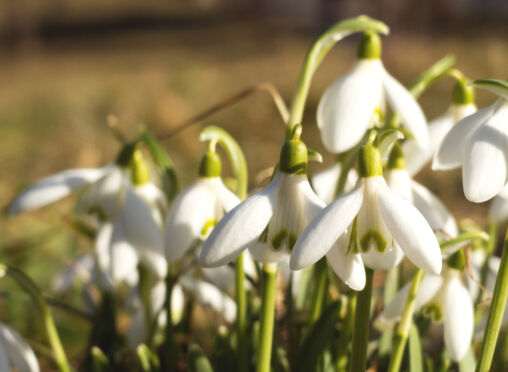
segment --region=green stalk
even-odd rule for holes
[[[337,345],[337,355],[335,363],[336,368],[338,372],[345,372],[347,365],[347,355],[349,351],[348,345],[349,345],[353,329],[354,317],[355,312],[356,308],[357,292],[355,291],[349,291],[348,298],[348,307],[346,316],[343,322],[343,327],[338,340]]]
[[[364,289],[358,293],[357,300],[354,323],[354,329],[352,341],[352,346],[350,370],[352,372],[366,371],[367,355],[367,350],[369,334],[370,316],[371,302],[374,272],[372,269],[366,268],[366,283]]]
[[[360,32],[369,30],[385,34],[389,32],[388,27],[383,23],[365,16],[358,16],[358,17],[347,19],[337,23],[324,32],[311,46],[306,56],[299,78],[293,99],[291,105],[287,131],[288,136],[291,134],[295,125],[301,123],[303,115],[304,109],[312,79],[315,72],[324,58],[335,44],[345,37],[355,32]]]
[[[174,370],[176,369],[178,354],[177,350],[177,346],[174,340],[173,333],[173,324],[171,306],[171,300],[173,288],[175,284],[176,279],[173,273],[173,267],[170,265],[168,265],[168,270],[166,278],[166,295],[164,307],[166,311],[167,316],[165,332],[165,338],[164,349],[166,366],[167,370]]]
[[[412,321],[415,303],[416,295],[421,282],[425,274],[423,270],[418,268],[414,275],[405,305],[401,320],[398,325],[394,343],[393,351],[391,357],[388,372],[398,372],[400,368]]]
[[[245,285],[244,258],[244,253],[241,253],[235,262],[235,296],[237,307],[237,319],[236,323],[237,339],[238,363],[238,371],[245,372],[249,369],[246,329],[247,298],[246,294]]]
[[[489,313],[484,337],[482,343],[478,362],[476,370],[478,372],[489,372],[492,361],[496,345],[505,308],[508,298],[508,231],[505,238],[499,271],[496,280],[493,296]]]
[[[31,297],[40,310],[42,317],[47,339],[53,352],[53,358],[60,372],[70,372],[71,368],[69,364],[51,313],[42,293],[33,280],[21,271],[15,268],[0,263],[0,278],[7,275],[17,282]]]
[[[274,325],[275,307],[276,281],[278,268],[277,264],[269,263],[264,263],[262,269],[262,301],[260,317],[260,328],[258,352],[258,362],[256,372],[270,372],[272,346]]]
[[[316,284],[311,304],[309,323],[310,325],[314,323],[318,320],[320,316],[322,311],[326,288],[327,280],[327,265],[326,258],[322,258],[314,267],[314,281]]]

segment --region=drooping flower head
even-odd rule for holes
[[[6,372],[11,371],[11,367],[13,367],[17,370],[24,372],[39,372],[40,368],[36,357],[31,347],[23,339],[17,331],[4,324],[0,323],[0,371],[4,371]]]
[[[494,104],[482,109],[458,122],[448,133],[443,140],[434,158],[432,166],[433,170],[445,170],[462,167],[463,187],[466,198],[473,202],[484,202],[499,194],[508,180],[508,82],[496,80],[478,80],[473,82],[473,86],[489,90],[501,97]]]
[[[358,144],[368,129],[384,121],[386,102],[400,118],[402,123],[414,136],[419,146],[425,148],[428,144],[428,136],[426,119],[419,105],[410,93],[386,71],[381,60],[381,41],[379,36],[372,32],[366,32],[361,39],[358,50],[358,60],[351,71],[338,79],[329,87],[320,100],[317,112],[317,121],[322,140],[327,150],[333,153],[345,152]]]
[[[404,254],[416,265],[427,271],[439,274],[442,263],[439,245],[430,226],[420,212],[409,202],[389,189],[382,175],[381,155],[378,148],[369,143],[361,148],[358,161],[360,178],[356,187],[326,207],[307,227],[296,244],[291,256],[290,265],[293,270],[298,270],[311,265],[332,249],[336,251],[332,259],[337,265],[341,265],[343,271],[351,271],[353,267],[352,257],[361,253],[364,264],[373,269],[387,270],[398,264]]]
[[[214,267],[223,265],[231,261],[243,251],[248,248],[255,259],[262,262],[279,262],[287,259],[298,237],[305,227],[317,214],[324,204],[315,194],[310,186],[306,173],[308,160],[307,149],[304,143],[298,139],[291,139],[284,144],[280,157],[279,169],[270,183],[265,189],[251,196],[224,216],[205,242],[199,261],[201,266]]]

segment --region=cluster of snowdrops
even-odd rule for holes
[[[430,67],[407,89],[382,66],[381,35],[389,33],[386,24],[364,16],[337,22],[313,43],[305,59],[290,107],[272,90],[287,132],[267,186],[248,194],[246,160],[239,144],[225,130],[210,126],[202,130],[200,139],[208,144],[194,183],[179,192],[174,165],[158,139],[145,127],[134,140],[125,140],[114,163],[98,168],[66,170],[38,181],[19,195],[9,207],[12,215],[28,212],[59,200],[77,190],[82,189],[71,224],[92,242],[90,253],[81,256],[55,278],[54,292],[72,291],[77,280],[83,293],[83,306],[92,318],[90,345],[82,366],[69,362],[44,295],[27,274],[5,263],[0,264],[0,277],[10,277],[31,295],[39,311],[54,362],[59,371],[78,369],[98,371],[129,370],[158,371],[364,371],[368,368],[380,371],[500,371],[508,365],[507,352],[500,345],[508,345],[508,332],[502,330],[508,292],[508,252],[497,258],[496,226],[508,218],[508,136],[508,82],[494,79],[471,80],[453,65],[454,59],[447,56]],[[336,164],[314,175],[308,175],[308,161],[322,161],[321,155],[307,148],[302,139],[302,117],[313,75],[330,49],[343,37],[361,32],[354,66],[324,92],[317,110],[317,122],[325,149],[336,156]],[[464,195],[471,203],[492,200],[487,233],[470,221],[457,222],[442,200],[411,178],[430,162],[434,171],[462,167]],[[40,371],[36,354],[15,330],[2,322],[0,326],[0,370]],[[454,79],[448,111],[428,123],[416,99],[440,79]],[[210,309],[214,341],[204,349],[188,324],[191,305]],[[488,89],[498,98],[492,105],[477,110],[474,97],[475,88]],[[115,310],[123,306],[131,315],[127,333],[121,335],[115,325]],[[221,179],[222,163],[226,159],[235,179]],[[222,147],[223,158],[216,152]]]

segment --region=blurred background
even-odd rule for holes
[[[337,20],[363,14],[385,21],[391,28],[391,35],[384,39],[383,60],[387,69],[404,84],[409,84],[427,67],[450,52],[457,58],[456,67],[472,78],[506,78],[508,54],[507,32],[508,2],[501,0],[435,0],[429,1],[373,0],[114,0],[106,1],[48,0],[0,0],[0,205],[4,208],[19,191],[42,177],[67,168],[96,167],[112,161],[120,147],[105,123],[109,113],[117,116],[122,130],[130,138],[135,138],[142,123],[159,135],[166,133],[188,118],[250,85],[265,81],[275,84],[288,104],[305,54],[313,39]],[[187,186],[196,175],[198,162],[205,148],[198,140],[200,129],[207,124],[221,125],[234,136],[244,148],[249,166],[251,187],[256,187],[255,174],[276,163],[284,131],[283,124],[268,95],[260,92],[165,141],[166,149],[175,162],[181,186]],[[0,216],[0,260],[23,269],[44,288],[50,288],[52,276],[76,255],[91,250],[90,243],[79,238],[62,222],[72,205],[72,199],[13,219]],[[312,85],[304,122],[304,137],[310,148],[323,152],[326,164],[334,160],[321,146],[315,122],[315,109],[325,88],[350,67],[355,56],[357,38],[351,37],[338,44],[318,70]],[[465,202],[459,171],[434,173],[427,168],[417,178],[441,197],[458,218],[470,217],[483,226],[488,204],[478,205]],[[17,319],[32,319],[29,299],[20,294],[16,305],[5,306],[5,298],[15,296],[16,288],[0,281],[0,320],[15,324],[23,334],[33,334],[32,344],[39,339],[39,321],[15,323]],[[84,321],[56,309],[55,317],[72,358],[81,358],[78,337],[89,327]],[[421,103],[429,120],[442,113],[449,106],[453,81],[444,79],[422,96]],[[496,98],[489,93],[477,92],[479,107],[492,103]],[[324,165],[312,165],[313,173]]]

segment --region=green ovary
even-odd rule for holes
[[[386,241],[383,237],[378,231],[374,230],[369,230],[360,238],[360,247],[363,252],[367,252],[370,248],[372,243],[376,246],[377,251],[383,253],[386,249],[387,244]]]
[[[432,319],[432,321],[437,323],[441,321],[443,317],[443,313],[441,308],[442,307],[435,303],[431,303],[426,306],[425,307],[423,312],[425,316],[431,319]]]

